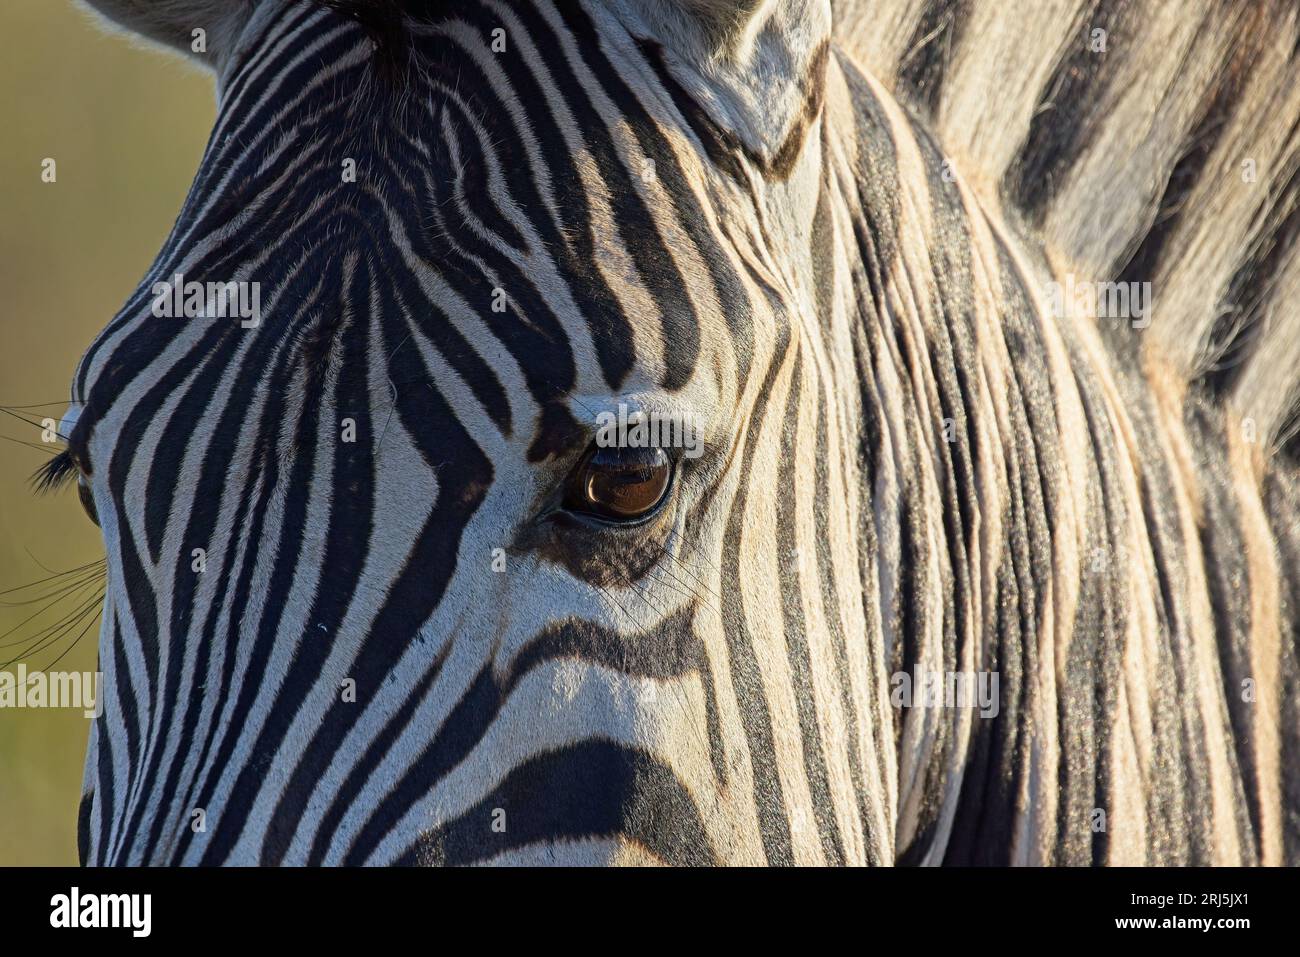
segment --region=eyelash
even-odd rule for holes
[[[56,491],[71,483],[77,476],[78,470],[71,452],[66,449],[54,456],[34,473],[32,481],[38,494]]]

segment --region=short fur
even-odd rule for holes
[[[81,846],[85,859],[109,863],[450,863],[487,861],[825,863],[1296,863],[1300,854],[1300,668],[1296,658],[1300,487],[1290,463],[1268,455],[1294,392],[1290,315],[1275,308],[1295,269],[1291,175],[1295,114],[1293,12],[1279,5],[944,2],[841,5],[836,40],[827,2],[769,0],[732,21],[719,5],[651,0],[305,4],[263,0],[224,67],[217,129],[175,230],[145,281],[90,347],[75,375],[74,465],[93,452],[92,490],[110,559],[103,648],[106,706],[88,751]],[[706,422],[706,454],[681,464],[662,508],[632,525],[585,523],[556,496],[586,448],[578,423],[629,396]],[[264,281],[266,320],[251,331],[229,322],[160,320],[148,310],[151,281],[180,272]],[[1048,307],[1050,281],[1152,281],[1157,311],[1148,327]],[[1001,677],[996,714],[895,702],[899,675],[975,672]],[[1243,148],[1259,154],[1257,182],[1233,180]],[[1094,20],[1107,32],[1104,56],[1081,45]],[[208,574],[191,572],[193,547],[211,555]],[[206,809],[208,831],[187,827],[194,807]],[[355,678],[356,702],[338,701],[343,679]]]

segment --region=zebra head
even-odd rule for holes
[[[1271,863],[1297,859],[1300,476],[1283,456],[1298,390],[1294,310],[1300,50],[1300,16],[1284,4],[1241,17],[1208,0],[1191,17],[1155,0],[1117,0],[1116,24],[1153,17],[1170,42],[1108,45],[1104,26],[1076,40],[1095,3],[878,1],[828,1],[430,0],[90,0],[129,29],[200,57],[217,75],[218,119],[189,197],[155,265],[78,365],[64,451],[45,477],[74,476],[107,544],[100,715],[92,728],[78,831],[83,860],[110,863],[822,863]],[[1026,23],[1053,40],[1022,51]]]
[[[891,738],[878,613],[862,596],[873,547],[863,451],[875,417],[859,391],[860,340],[837,269],[854,235],[832,208],[831,169],[857,160],[831,154],[822,129],[850,83],[830,53],[828,3],[525,2],[156,4],[93,1],[128,28],[206,59],[218,75],[218,115],[206,154],[172,234],[136,292],[87,351],[76,373],[70,456],[103,531],[110,567],[100,647],[106,706],[91,735],[80,823],[82,859],[102,863],[383,863],[886,860],[892,855]]]

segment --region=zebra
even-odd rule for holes
[[[42,471],[45,483],[75,482],[105,541],[108,570],[100,647],[105,704],[91,731],[77,829],[81,860],[97,864],[992,864],[1275,864],[1300,861],[1300,699],[1296,656],[1300,495],[1290,442],[1296,396],[1300,26],[1294,6],[1280,2],[1020,0],[444,0],[85,0],[113,24],[202,62],[217,82],[216,124],[185,205],[151,269],[77,365],[63,451]],[[158,316],[175,280],[259,285],[256,322],[215,314]],[[597,441],[602,422],[678,422],[698,443]],[[954,675],[994,693],[980,704],[920,693]]]

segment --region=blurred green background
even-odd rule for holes
[[[118,309],[154,258],[176,216],[200,158],[214,114],[212,84],[208,76],[176,57],[108,33],[70,0],[4,0],[0,5],[0,344],[0,405],[7,407],[65,402],[72,372],[84,348]],[[88,724],[80,710],[0,708],[0,864],[76,864],[76,815]],[[83,514],[74,489],[36,498],[28,478],[51,454],[9,440],[40,443],[40,432],[5,414],[0,420],[0,576],[0,664],[42,625],[19,626],[38,606],[14,606],[41,591],[7,591],[48,577],[42,565],[59,572],[103,557],[97,530]],[[56,667],[71,670],[94,670],[98,632],[95,626]],[[49,156],[57,161],[57,182],[41,182],[42,161]],[[55,404],[23,414],[61,418],[65,407]],[[48,614],[73,610],[67,603]]]

